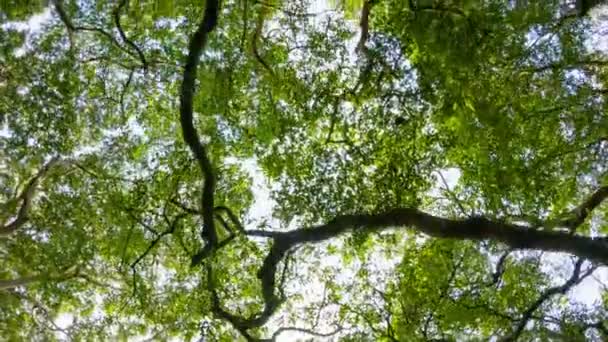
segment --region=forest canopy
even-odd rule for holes
[[[0,2],[0,334],[9,341],[179,340],[188,341],[290,341],[295,340],[370,341],[595,341],[608,339],[608,166],[608,12],[599,1],[411,0],[261,0],[117,0]]]

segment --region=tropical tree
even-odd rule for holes
[[[0,331],[7,340],[198,340],[202,341],[324,339],[340,341],[597,340],[608,338],[607,292],[602,280],[608,260],[608,208],[603,203],[608,194],[608,56],[600,33],[606,28],[598,1],[397,1],[393,0],[331,1],[80,1],[51,0],[50,4],[7,2],[0,7],[0,203]]]

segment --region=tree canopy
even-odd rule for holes
[[[608,264],[608,139],[608,59],[601,1],[408,0],[314,1],[245,0],[83,1],[54,0],[0,4],[0,335],[9,340],[134,340],[263,341],[300,339],[347,341],[580,341],[608,339],[608,289],[602,281]]]

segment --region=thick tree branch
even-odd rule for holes
[[[275,286],[277,267],[289,250],[301,244],[322,242],[353,230],[368,232],[375,232],[391,228],[411,228],[433,237],[475,241],[490,240],[502,243],[513,249],[538,250],[567,253],[608,265],[608,244],[601,239],[572,235],[566,232],[539,230],[500,221],[494,221],[480,217],[474,217],[462,220],[456,220],[438,217],[425,213],[414,208],[398,208],[381,213],[373,214],[347,215],[338,217],[326,224],[284,232],[248,230],[245,235],[272,238],[274,242],[258,273],[262,286],[262,293],[265,304],[264,309],[252,319],[244,320],[229,315],[230,319],[236,322],[235,326],[245,330],[263,325],[278,308],[283,301],[275,293]]]
[[[355,51],[362,53],[366,52],[366,47],[365,45],[369,37],[369,17],[371,12],[371,8],[372,8],[376,1],[372,0],[365,0],[362,8],[361,13],[360,24],[359,22],[361,33],[360,38]]]
[[[6,223],[2,226],[0,226],[0,236],[6,236],[11,234],[23,226],[28,220],[28,214],[33,200],[35,196],[38,184],[42,178],[44,178],[52,167],[60,162],[60,158],[53,158],[39,170],[37,174],[30,180],[16,200],[22,202],[16,217],[13,221]]]
[[[201,142],[193,121],[193,100],[199,60],[206,45],[209,33],[217,26],[219,6],[219,0],[207,0],[203,18],[198,28],[191,38],[189,45],[189,51],[184,69],[180,98],[180,121],[184,140],[197,160],[204,177],[201,205],[204,226],[201,234],[206,243],[205,249],[194,256],[191,264],[195,265],[202,261],[200,253],[206,254],[217,245],[217,236],[214,223],[214,196],[216,180],[212,165],[205,147]]]

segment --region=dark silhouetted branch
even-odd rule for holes
[[[220,212],[225,212],[230,220],[234,228],[240,233],[244,232],[244,228],[240,222],[239,218],[235,215],[231,209],[225,206],[216,206],[214,210],[219,215]]]
[[[359,22],[361,33],[359,41],[355,50],[362,53],[366,52],[366,47],[365,45],[369,37],[369,18],[371,11],[371,9],[376,2],[375,0],[365,0],[361,12],[361,17]]]
[[[143,71],[147,71],[148,67],[148,63],[142,50],[132,41],[127,37],[122,27],[120,20],[120,13],[123,7],[127,4],[128,0],[121,0],[114,12],[114,21],[120,36],[123,41],[129,46],[135,50],[142,64]]]
[[[269,12],[267,8],[263,7],[260,11],[260,13],[256,22],[256,27],[253,35],[252,42],[252,46],[251,44],[253,54],[257,61],[274,77],[274,73],[268,64],[263,58],[259,52],[257,44],[260,39],[261,41],[262,32],[266,15]]]
[[[203,18],[190,40],[188,54],[184,68],[183,79],[180,96],[180,121],[184,140],[191,150],[198,163],[204,178],[201,205],[203,220],[203,228],[201,234],[206,243],[202,251],[192,258],[192,266],[196,265],[202,261],[201,257],[213,250],[217,242],[217,234],[214,223],[214,195],[216,182],[214,170],[205,147],[201,142],[193,121],[193,102],[198,63],[208,39],[208,34],[217,26],[219,7],[219,0],[208,0],[206,5]]]
[[[275,293],[275,286],[277,267],[279,263],[293,247],[306,243],[318,243],[341,235],[350,231],[375,232],[391,228],[411,228],[432,237],[476,241],[490,240],[503,243],[512,249],[537,250],[567,253],[608,265],[608,245],[601,239],[572,235],[566,232],[531,229],[525,226],[490,220],[482,217],[474,217],[462,220],[447,219],[431,215],[413,208],[399,208],[380,213],[339,216],[326,224],[284,232],[253,230],[245,231],[245,235],[272,238],[273,244],[258,273],[258,277],[262,284],[262,295],[265,304],[263,310],[256,316],[247,320],[231,317],[242,330],[262,326],[278,308],[283,301]]]
[[[53,0],[54,7],[58,14],[60,19],[66,27],[70,36],[70,41],[73,41],[72,37],[74,32],[80,31],[93,32],[100,34],[104,36],[115,46],[124,52],[133,57],[137,58],[140,57],[136,55],[131,51],[122,46],[111,33],[108,32],[101,28],[96,27],[84,26],[78,26],[73,23],[67,14],[64,8],[61,0]]]
[[[495,272],[492,275],[492,279],[488,286],[492,286],[497,285],[505,271],[505,263],[509,255],[513,250],[508,250],[502,254],[497,263]]]
[[[512,334],[506,337],[501,341],[506,342],[512,342],[517,340],[525,328],[525,327],[532,317],[535,311],[548,300],[552,297],[558,294],[564,294],[574,286],[578,284],[595,270],[595,267],[590,267],[581,277],[581,269],[584,259],[579,259],[574,266],[574,270],[571,276],[564,284],[550,288],[543,292],[537,300],[523,313],[522,317],[512,333]]]
[[[170,223],[168,228],[164,231],[156,236],[151,242],[146,249],[130,266],[133,271],[135,268],[152,250],[160,241],[164,237],[174,233],[177,227],[179,222],[186,214],[180,214],[174,218],[172,222]]]

